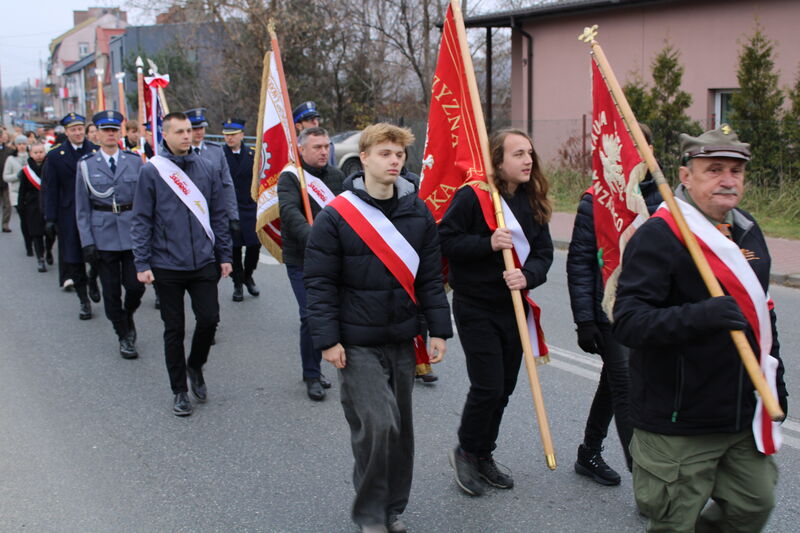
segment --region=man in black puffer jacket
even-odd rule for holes
[[[610,322],[602,307],[604,288],[596,241],[593,211],[593,192],[590,188],[581,198],[575,219],[566,265],[570,302],[575,323],[577,327],[578,344],[584,352],[599,354],[603,362],[600,380],[586,422],[583,443],[579,446],[577,460],[574,466],[577,473],[587,476],[604,485],[616,485],[620,483],[620,475],[606,464],[601,454],[603,444],[613,415],[629,471],[631,462],[628,448],[632,433],[629,417],[628,392],[628,349],[615,340],[612,334]],[[663,200],[649,171],[639,186],[649,213],[654,213]],[[649,127],[640,123],[640,127],[652,149],[652,135]]]
[[[387,124],[376,124],[365,129],[360,140],[360,155],[365,171],[345,180],[346,191],[327,206],[316,219],[306,248],[304,277],[308,298],[308,315],[314,347],[323,351],[322,357],[339,369],[342,405],[350,427],[355,464],[353,479],[356,491],[351,518],[366,531],[406,531],[397,517],[404,511],[409,496],[413,467],[413,438],[411,397],[416,363],[414,340],[420,331],[419,310],[424,313],[431,336],[429,350],[432,362],[440,361],[445,351],[445,339],[452,336],[449,307],[444,291],[438,235],[435,221],[409,181],[398,179],[404,158],[404,148],[414,140],[410,131]]]

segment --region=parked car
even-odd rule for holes
[[[334,146],[335,165],[347,176],[348,176],[363,169],[360,160],[358,147],[361,134],[361,130],[350,130],[332,136],[331,141]]]

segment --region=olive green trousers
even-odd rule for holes
[[[661,435],[635,428],[630,447],[633,462],[633,482],[635,498],[640,511],[649,518],[648,533],[705,533],[714,532],[737,533],[757,533],[763,529],[775,504],[774,491],[778,476],[777,468],[773,459],[758,452],[751,430],[729,434],[720,433],[692,436]],[[714,500],[706,509],[709,498]]]

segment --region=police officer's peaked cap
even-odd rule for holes
[[[85,117],[82,116],[75,113],[69,113],[61,119],[60,124],[66,128],[67,127],[78,124],[83,126],[85,123]]]
[[[92,121],[98,129],[114,129],[118,130],[121,129],[121,125],[124,120],[124,116],[119,112],[111,110],[105,110],[96,114],[92,117]]]
[[[316,103],[312,101],[307,101],[296,107],[293,111],[293,121],[296,123],[300,122],[304,120],[309,120],[315,118],[320,118],[321,116],[318,112]]]
[[[189,119],[193,128],[207,127],[208,123],[205,116],[206,108],[199,107],[187,110],[184,112]]]
[[[222,126],[223,127],[222,132],[224,134],[233,134],[245,131],[244,130],[245,124],[245,120],[237,118],[230,118],[224,122]]]
[[[750,161],[750,145],[739,141],[737,134],[728,124],[722,124],[719,128],[705,132],[696,138],[682,133],[679,137],[682,157],[684,162],[696,157],[723,157],[740,159]]]

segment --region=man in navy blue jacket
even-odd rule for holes
[[[133,249],[138,280],[144,283],[155,283],[161,300],[161,313],[165,326],[164,342],[167,368],[174,397],[173,414],[187,417],[193,411],[187,395],[187,374],[194,397],[201,402],[206,401],[207,393],[202,368],[207,359],[219,318],[217,284],[220,274],[226,278],[231,272],[231,240],[221,177],[202,157],[191,151],[191,123],[184,113],[171,113],[164,118],[163,127],[164,143],[162,152],[141,169],[134,202],[132,231]],[[185,359],[183,343],[185,332],[183,294],[189,292],[196,320],[196,325],[189,357]]]

